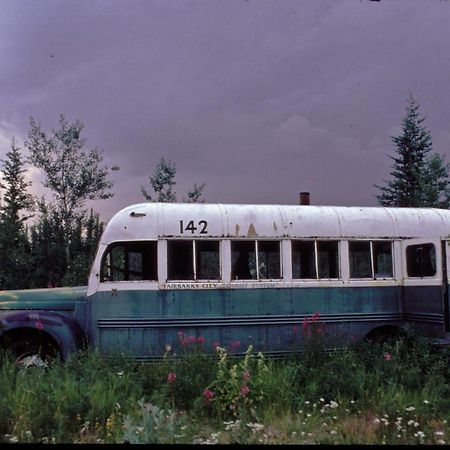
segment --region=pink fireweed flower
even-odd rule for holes
[[[320,318],[320,314],[321,313],[317,312],[312,316],[311,317],[305,316],[305,317],[302,323],[302,333],[304,337],[311,337],[313,333],[317,334],[321,334],[323,330],[323,325],[318,326],[318,322]]]
[[[240,390],[240,394],[244,396],[246,396],[250,391],[250,389],[247,385],[243,385]]]
[[[44,328],[44,322],[41,320],[37,320],[35,324],[36,328],[40,330],[43,330]]]
[[[250,372],[247,370],[245,370],[242,375],[243,379],[246,381],[250,380],[251,376]]]
[[[205,342],[205,338],[201,336],[200,335],[197,339],[197,343],[201,345],[203,345]]]
[[[175,373],[171,372],[172,373],[169,373],[167,377],[167,381],[170,383],[172,383],[176,381],[177,377]]]
[[[208,401],[211,401],[215,394],[214,393],[214,392],[206,388],[203,393],[203,397]]]
[[[230,346],[230,350],[235,350],[239,348],[240,346],[240,342],[239,340],[235,340],[231,342],[229,348]]]
[[[384,355],[384,359],[387,361],[391,361],[392,359],[392,354],[390,353],[385,353]]]
[[[294,336],[297,336],[298,334],[298,325],[293,325],[292,330]]]

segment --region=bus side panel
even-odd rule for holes
[[[198,343],[203,346],[205,351],[212,351],[217,344],[235,352],[245,352],[250,344],[255,350],[277,354],[291,351],[303,346],[303,324],[306,318],[310,319],[317,313],[316,319],[328,347],[335,347],[360,338],[376,327],[388,324],[402,325],[400,306],[400,287],[388,287],[316,288],[289,288],[237,289],[141,291],[98,292],[91,299],[91,314],[92,320],[90,334],[91,344],[99,346],[102,351],[123,353],[139,358],[162,356],[168,347],[175,351],[194,344],[195,338],[201,338]]]
[[[441,337],[444,332],[444,307],[442,286],[404,286],[405,320],[417,330],[420,334],[431,337]]]

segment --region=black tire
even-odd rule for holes
[[[28,366],[32,365],[39,366],[46,366],[51,362],[60,359],[61,355],[59,349],[48,340],[44,339],[40,339],[36,336],[25,336],[12,340],[6,347],[6,351],[10,353],[14,360],[19,365]]]

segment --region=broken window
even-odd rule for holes
[[[371,278],[376,279],[393,278],[392,242],[388,241],[349,241],[350,278]]]
[[[304,241],[292,241],[291,245],[292,253],[292,275],[293,279],[326,279],[339,278],[339,264],[338,241],[322,241],[306,240]]]
[[[140,242],[119,242],[110,245],[104,254],[101,267],[100,282],[110,281],[123,281],[146,280],[157,280],[157,242],[153,241],[142,241]]]
[[[231,241],[231,249],[232,267],[231,276],[232,280],[272,279],[281,279],[281,262],[280,241]]]
[[[219,241],[174,240],[167,242],[168,272],[168,280],[220,280],[220,262]]]
[[[430,243],[425,244],[411,245],[406,248],[407,271],[408,277],[421,277],[434,276],[436,273],[436,253],[434,244]]]

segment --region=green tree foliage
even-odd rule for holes
[[[65,241],[64,231],[59,211],[53,204],[46,204],[44,200],[38,201],[40,214],[39,219],[30,227],[31,253],[31,259],[33,267],[33,287],[77,286],[87,284],[89,272],[94,259],[99,239],[104,228],[104,224],[100,219],[98,214],[91,209],[88,215],[78,216],[72,226],[68,261],[64,245]]]
[[[65,247],[64,231],[59,210],[42,199],[38,201],[39,219],[30,227],[31,257],[33,268],[33,282],[31,287],[53,287],[61,285],[60,281],[63,279],[66,271],[67,263]]]
[[[149,176],[150,185],[154,193],[153,195],[148,193],[144,186],[141,186],[141,191],[146,200],[154,202],[176,202],[176,193],[174,189],[176,183],[175,179],[176,173],[176,165],[172,162],[161,158],[151,176]],[[188,198],[182,200],[185,202],[202,202],[201,198],[206,183],[197,184],[195,182],[193,187],[187,194]]]
[[[154,196],[150,195],[142,185],[141,187],[141,191],[146,200],[160,202],[176,202],[176,194],[173,190],[176,183],[175,179],[176,171],[176,165],[170,161],[167,161],[163,158],[160,159],[154,171],[152,176],[149,177],[150,184],[154,192]]]
[[[385,186],[375,186],[381,191],[377,198],[379,203],[384,206],[409,207],[432,207],[449,208],[449,189],[448,166],[440,155],[432,152],[432,141],[430,132],[423,125],[424,119],[419,114],[419,103],[411,96],[408,101],[406,114],[402,121],[402,134],[391,139],[396,147],[396,154],[390,157],[393,161],[391,173],[391,180],[386,182]]]
[[[25,222],[30,217],[29,213],[33,206],[33,198],[27,190],[30,184],[25,178],[24,160],[20,150],[13,139],[11,143],[11,147],[2,163],[2,176],[3,180],[0,185],[4,189],[3,204],[0,210],[0,289],[14,289],[27,287],[30,282],[29,253],[30,249]]]
[[[111,171],[118,170],[118,166],[110,168],[102,166],[103,158],[100,152],[95,148],[84,152],[85,139],[80,137],[84,126],[78,119],[70,124],[61,113],[59,124],[59,128],[48,135],[34,119],[30,118],[30,130],[25,144],[30,152],[30,162],[44,173],[45,179],[43,184],[51,190],[55,201],[52,214],[56,214],[61,222],[66,256],[65,268],[69,265],[71,240],[78,222],[85,212],[83,208],[87,200],[111,198],[113,194],[110,190],[114,184],[109,178]]]

